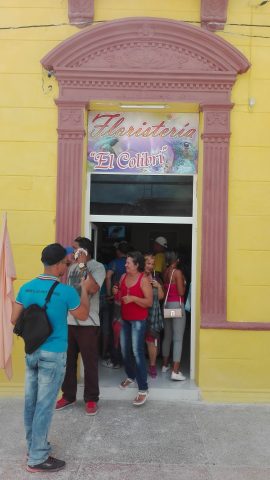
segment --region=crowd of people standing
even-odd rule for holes
[[[100,329],[102,335],[101,350],[104,367],[118,368],[123,364],[126,376],[118,386],[124,390],[136,382],[139,388],[132,405],[141,406],[146,402],[148,395],[148,374],[155,379],[157,375],[157,356],[161,352],[163,358],[161,372],[167,372],[171,367],[171,381],[181,381],[186,379],[180,369],[180,365],[185,322],[185,307],[186,278],[179,267],[179,255],[174,251],[169,251],[165,237],[155,238],[152,252],[144,254],[134,249],[125,240],[117,244],[115,257],[108,262],[100,262],[93,259],[93,243],[85,237],[76,237],[70,250],[57,243],[49,245],[43,249],[41,258],[44,268],[43,273],[20,288],[13,310],[11,320],[14,325],[24,310],[31,304],[43,306],[52,285],[56,283],[47,311],[48,319],[52,327],[52,334],[32,353],[26,354],[26,375],[24,420],[27,444],[27,471],[32,472],[54,472],[64,468],[65,462],[51,456],[51,446],[47,439],[54,408],[59,411],[76,403],[77,387],[77,363],[80,352],[84,370],[84,391],[85,413],[94,416],[98,411],[99,390],[98,371],[100,348]],[[172,315],[171,319],[162,313],[164,305]],[[63,395],[56,401],[60,387]],[[147,372],[146,348],[149,360]],[[59,281],[66,276],[66,284]],[[172,350],[172,367],[169,363]]]
[[[102,345],[103,359],[102,365],[111,368],[119,368],[122,363],[125,369],[126,377],[120,384],[120,389],[125,389],[136,382],[138,386],[138,393],[133,402],[134,406],[139,406],[146,402],[148,395],[147,373],[152,378],[157,378],[157,355],[162,354],[162,363],[161,372],[165,373],[171,369],[171,381],[184,381],[185,377],[180,369],[180,365],[186,318],[184,303],[187,283],[184,273],[180,266],[179,253],[168,249],[166,237],[159,236],[154,240],[152,252],[143,254],[133,249],[127,242],[123,241],[116,245],[116,259],[109,262],[106,275],[106,284],[107,302],[113,302],[113,307],[111,311],[111,342],[107,342],[107,338],[104,334],[107,352]],[[181,311],[181,318],[177,315],[170,318],[164,318],[163,307],[164,303],[173,313]],[[107,317],[103,318],[101,312],[101,334],[107,333]],[[116,344],[118,347],[118,354],[116,362],[113,352]],[[121,261],[121,275],[117,269],[117,262]],[[147,372],[145,352],[148,356],[148,372]],[[114,345],[110,351],[110,345]]]

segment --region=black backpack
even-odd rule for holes
[[[56,287],[59,283],[58,281],[55,281],[51,287],[45,299],[45,303],[43,308],[36,304],[32,304],[22,311],[22,312],[18,318],[13,331],[18,336],[22,337],[25,343],[25,353],[30,354],[39,348],[51,334],[53,330],[46,311],[48,302],[49,302],[53,292]]]

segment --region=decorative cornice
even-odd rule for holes
[[[71,24],[76,26],[80,28],[87,26],[93,22],[94,14],[94,0],[68,0],[68,13],[69,19]]]
[[[148,90],[162,90],[169,91],[167,90],[180,91],[190,90],[207,91],[230,91],[233,85],[234,81],[228,81],[228,79],[206,79],[208,80],[199,79],[195,81],[186,79],[182,81],[172,80],[163,80],[147,79],[143,80],[127,78],[125,79],[112,79],[104,79],[104,74],[97,79],[89,78],[63,78],[61,74],[58,75],[59,85],[62,87],[87,88],[91,89],[92,88],[106,89],[110,88],[123,90],[124,89],[130,90],[131,88],[140,91],[142,88]],[[64,77],[68,76],[65,72]]]
[[[228,0],[201,0],[201,23],[202,27],[213,32],[217,30],[223,30],[227,20],[227,16]]]
[[[229,73],[235,77],[237,73],[241,73],[249,69],[249,64],[245,57],[235,48],[223,39],[204,30],[182,22],[172,20],[143,17],[137,17],[112,21],[97,25],[78,33],[62,43],[42,59],[42,65],[48,70],[53,70],[58,77],[59,70],[73,72],[88,72],[89,77],[96,72],[103,72],[105,79],[109,79],[111,72],[136,72],[139,76],[141,72],[145,74],[149,72],[155,73],[157,80],[161,72],[181,76],[199,72],[206,76],[215,73]]]
[[[219,144],[223,143],[227,144],[229,143],[231,134],[229,133],[224,133],[220,134],[216,133],[202,133],[201,137],[205,143],[210,143]]]
[[[57,128],[58,134],[58,138],[61,140],[72,140],[72,141],[76,140],[80,140],[84,138],[86,134],[85,130],[74,132],[75,131],[70,131],[59,128],[58,130]]]

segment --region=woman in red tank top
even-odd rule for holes
[[[153,295],[151,285],[149,281],[144,275],[144,256],[139,252],[132,252],[127,255],[126,266],[126,273],[121,277],[119,288],[114,287],[113,292],[121,301],[122,327],[120,337],[121,343],[121,347],[127,378],[121,382],[120,389],[126,389],[137,380],[139,392],[133,402],[133,406],[139,406],[145,403],[148,394],[147,374],[144,347],[144,342],[146,326],[146,321],[148,314],[148,308],[153,304]]]

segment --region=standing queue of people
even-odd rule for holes
[[[155,251],[144,256],[138,251],[130,251],[126,241],[117,246],[117,257],[106,266],[92,258],[93,252],[92,242],[84,237],[78,237],[73,241],[74,257],[71,263],[66,249],[60,244],[51,244],[43,249],[41,258],[44,268],[44,273],[20,287],[13,309],[11,321],[14,325],[24,308],[32,304],[43,306],[46,297],[53,283],[58,282],[47,308],[47,314],[53,330],[47,340],[34,352],[26,355],[26,373],[24,418],[27,446],[27,471],[32,472],[54,472],[64,468],[65,462],[51,456],[51,446],[48,440],[48,435],[54,408],[60,410],[75,403],[77,391],[77,368],[78,354],[81,354],[84,370],[84,392],[85,412],[88,416],[97,414],[99,396],[98,373],[100,320],[99,313],[99,294],[105,280],[107,312],[106,336],[110,333],[110,311],[112,320],[113,334],[111,367],[117,368],[123,360],[126,376],[118,387],[124,390],[136,382],[138,386],[138,392],[133,402],[133,406],[142,406],[148,397],[148,389],[145,347],[146,342],[149,358],[149,367],[148,372],[154,379],[157,375],[156,362],[161,331],[164,325],[164,336],[162,344],[163,358],[162,373],[169,369],[170,348],[173,343],[172,380],[185,380],[180,370],[181,351],[186,318],[162,319],[161,302],[166,292],[169,307],[182,304],[185,292],[185,280],[183,274],[177,267],[179,261],[175,252],[167,252],[167,243],[165,237],[157,237]],[[67,286],[59,281],[66,273],[68,265]],[[103,347],[103,355],[109,345],[109,337]],[[62,397],[56,401],[60,386],[62,391]],[[156,270],[156,264],[164,271]]]
[[[184,304],[186,281],[183,273],[179,268],[179,259],[177,253],[173,251],[167,251],[167,240],[163,237],[157,237],[154,242],[153,253],[143,255],[137,251],[126,252],[125,261],[125,271],[117,282],[111,282],[112,275],[111,271],[107,272],[107,291],[108,299],[113,298],[116,306],[121,327],[120,340],[122,359],[127,377],[120,384],[120,389],[126,389],[136,381],[138,385],[138,393],[133,402],[136,407],[144,404],[148,396],[147,372],[145,354],[145,342],[146,342],[149,361],[148,374],[153,378],[157,378],[157,367],[156,363],[158,352],[162,349],[163,361],[161,372],[165,373],[171,369],[171,381],[184,381],[185,377],[180,369],[183,339],[186,320]],[[182,311],[182,317],[176,316],[170,318],[163,318],[162,305],[166,294],[166,307]],[[101,364],[111,368],[119,368],[119,362],[116,364],[109,358]],[[114,326],[115,322],[115,315],[113,315],[112,325],[114,344],[115,340]],[[169,362],[172,349],[172,366]],[[159,340],[163,332],[163,342]],[[124,255],[122,255],[122,267]]]

